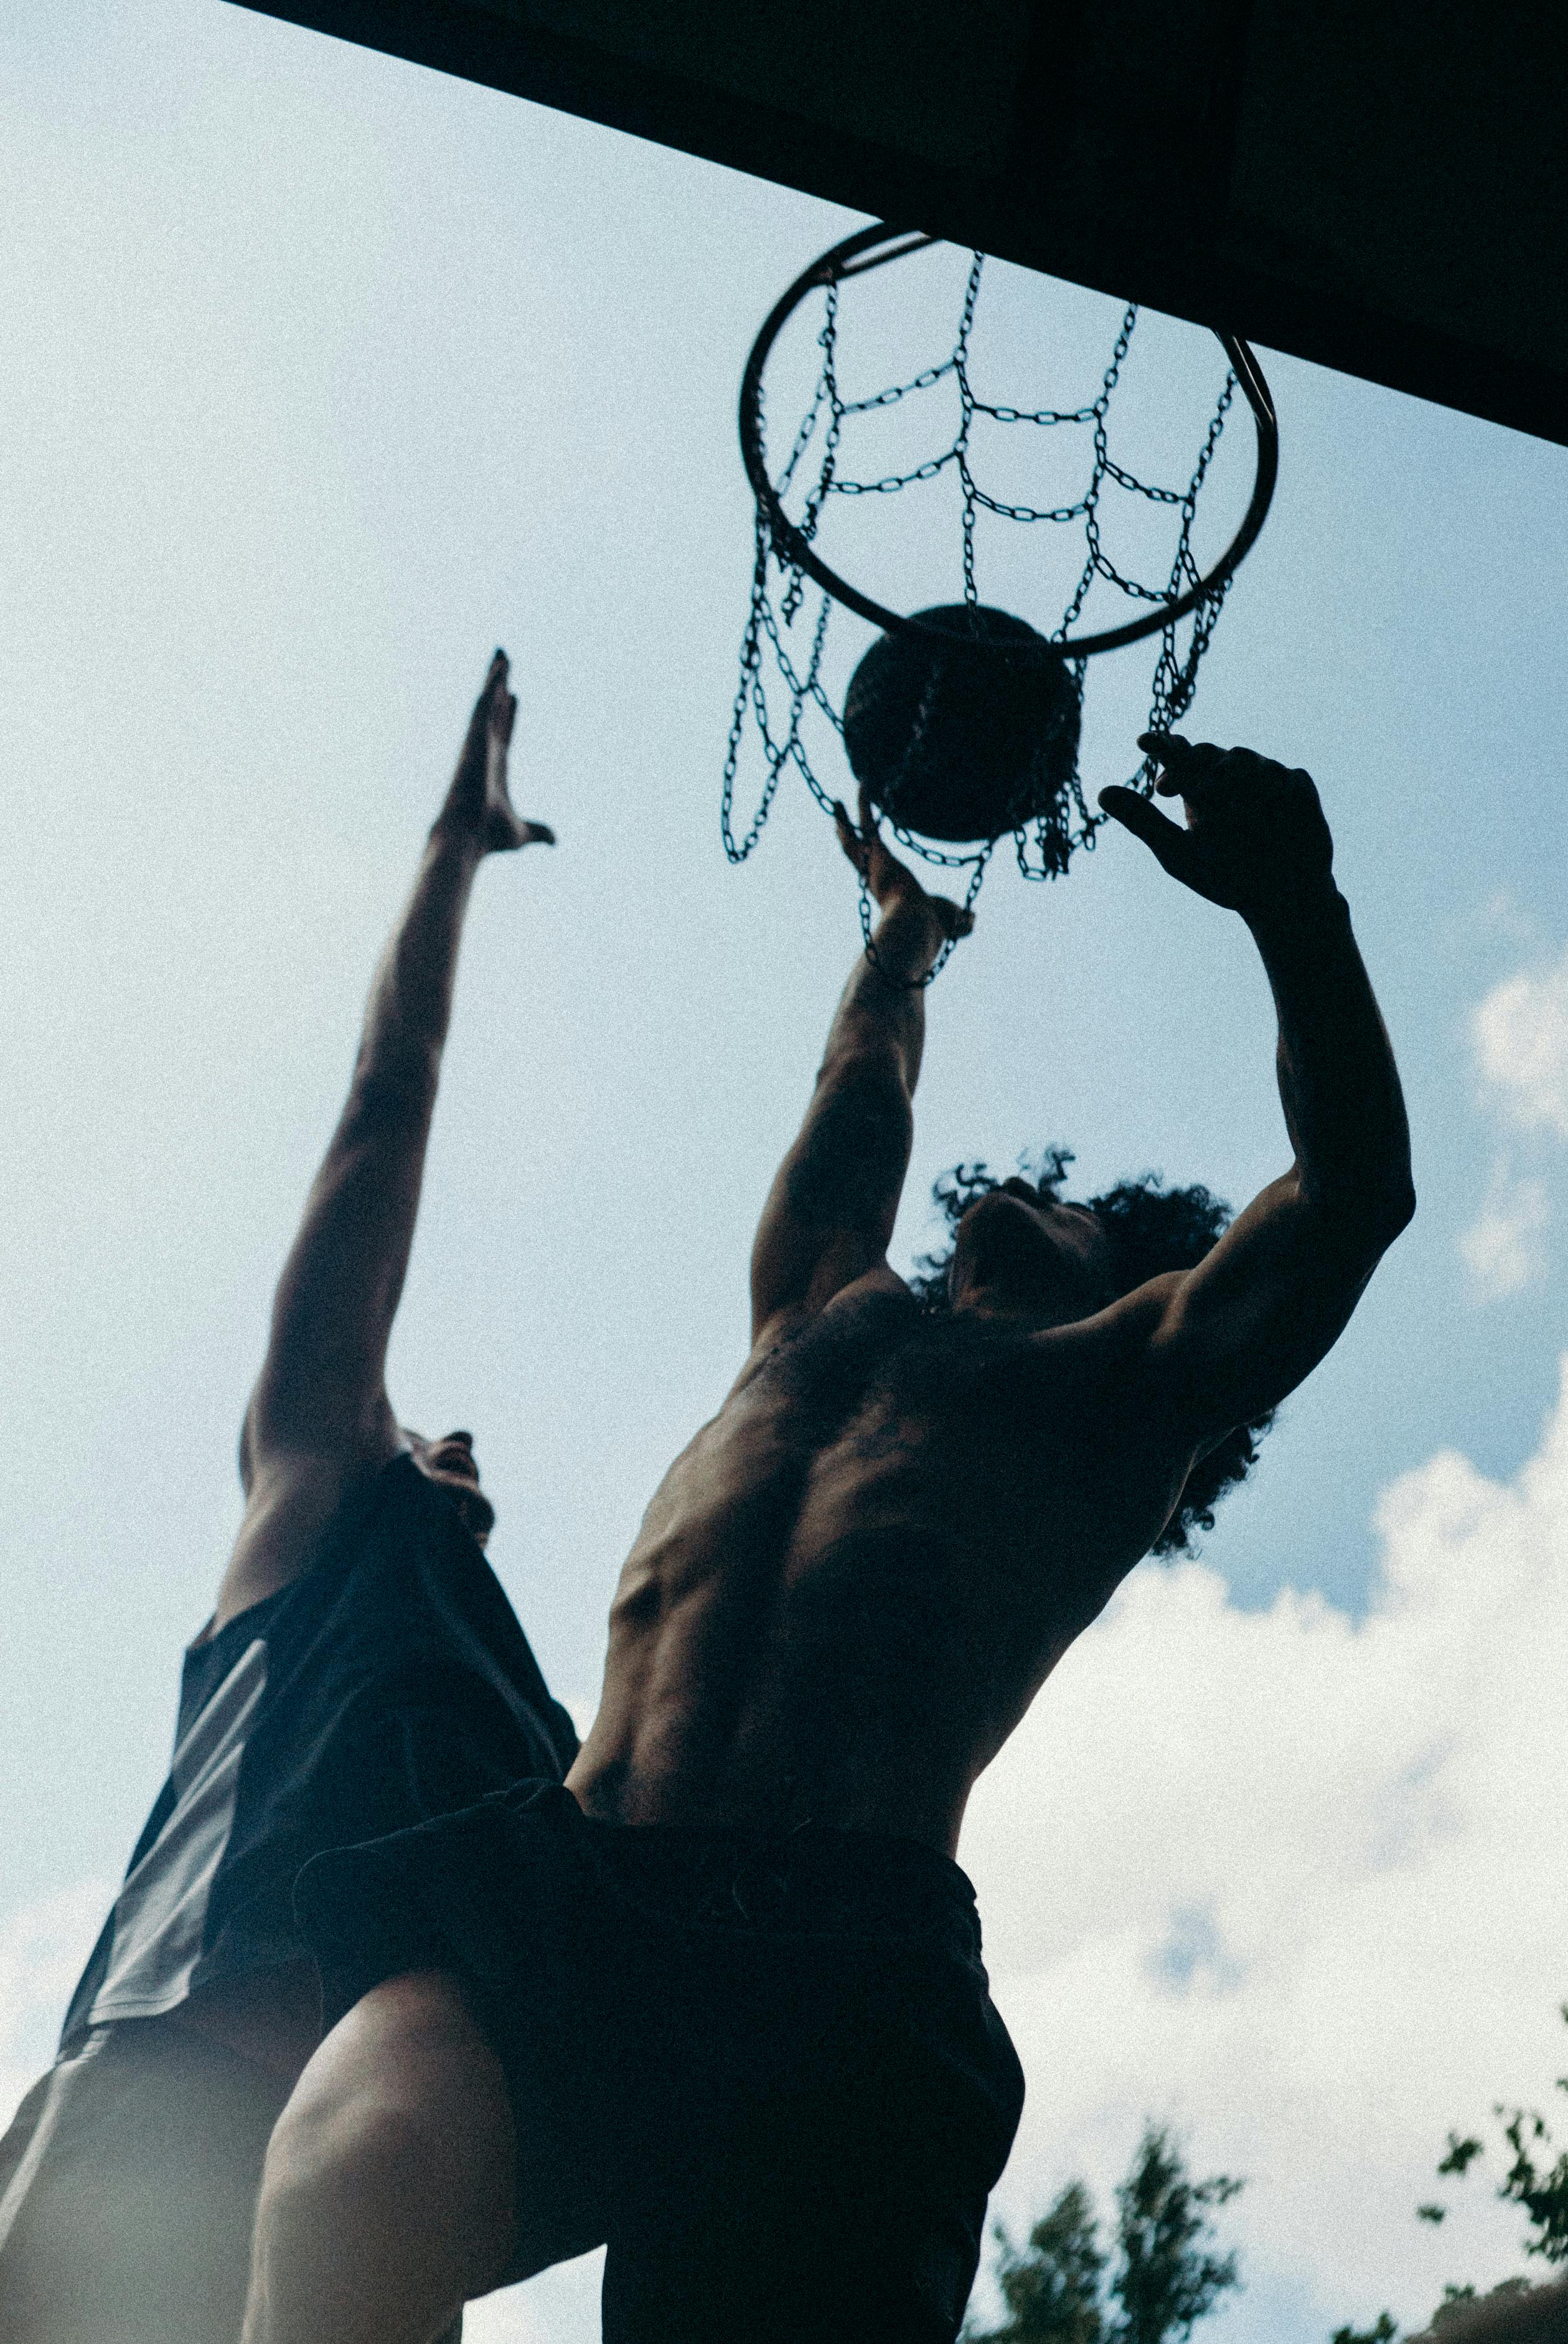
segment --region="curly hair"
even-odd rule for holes
[[[1127,1294],[1157,1275],[1197,1266],[1231,1221],[1230,1208],[1202,1185],[1167,1188],[1158,1176],[1149,1172],[1087,1200],[1110,1240],[1116,1294]],[[1193,1465],[1178,1506],[1150,1551],[1158,1556],[1196,1551],[1195,1533],[1214,1529],[1214,1508],[1226,1490],[1244,1480],[1257,1460],[1257,1443],[1275,1419],[1271,1409],[1235,1428]],[[958,1223],[975,1199],[1001,1185],[984,1162],[956,1167],[934,1183],[932,1200],[947,1223],[947,1244],[917,1258],[908,1283],[928,1309],[949,1308],[948,1273]],[[1057,1198],[1075,1155],[1067,1148],[1055,1145],[1020,1160],[1020,1170],[1051,1198]]]

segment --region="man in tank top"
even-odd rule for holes
[[[319,1980],[294,1925],[292,1883],[309,1858],[465,1806],[525,1776],[560,1782],[578,1744],[482,1552],[494,1518],[466,1430],[430,1439],[400,1425],[384,1386],[384,1360],[410,1249],[464,915],[481,861],[551,837],[511,807],[506,761],[516,705],[498,652],[405,909],[375,977],[352,1084],[277,1291],[268,1349],[245,1417],[239,1453],[246,1510],[212,1617],[185,1654],[173,1761],[66,2016],[57,2063],[27,2096],[0,2146],[0,2344],[234,2344],[240,2322],[255,2198],[270,2127],[319,2034]]]

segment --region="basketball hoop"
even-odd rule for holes
[[[845,399],[837,377],[838,291],[847,280],[933,247],[938,239],[880,224],[846,237],[804,271],[775,305],[754,344],[743,375],[739,415],[742,453],[757,507],[752,601],[724,765],[722,829],[728,859],[743,862],[755,847],[786,764],[795,765],[824,809],[840,794],[818,782],[802,730],[814,709],[840,734],[851,765],[903,845],[936,865],[970,872],[966,903],[973,904],[993,848],[1010,831],[1026,878],[1059,876],[1077,846],[1090,848],[1105,816],[1087,811],[1077,767],[1084,673],[1090,658],[1159,636],[1148,730],[1168,730],[1185,712],[1229,581],[1263,526],[1278,475],[1278,430],[1268,387],[1246,342],[1216,329],[1229,369],[1186,490],[1153,486],[1111,459],[1106,420],[1138,318],[1137,305],[1127,308],[1096,398],[1077,409],[1025,409],[979,398],[970,377],[970,345],[985,260],[972,254],[956,343],[946,360],[865,399]],[[814,541],[830,497],[896,494],[952,470],[961,489],[964,601],[907,613],[887,608],[828,566]],[[1047,634],[979,601],[974,534],[979,512],[1023,524],[1082,525],[1087,555],[1057,625]],[[1007,502],[987,492],[973,469],[972,429],[980,416],[996,423],[1087,429],[1093,437],[1089,480],[1081,496],[1051,509]],[[950,380],[959,391],[959,429],[945,449],[907,471],[859,480],[843,471],[844,427]],[[1200,573],[1189,544],[1199,496],[1239,388],[1256,426],[1256,464],[1249,505],[1224,553]],[[784,326],[815,292],[824,303],[816,386],[781,470],[770,471],[764,432],[764,372]],[[1145,584],[1118,566],[1104,551],[1101,502],[1118,490],[1176,510],[1177,550],[1162,583]],[[821,681],[827,623],[836,603],[884,631],[853,675],[841,716]],[[762,739],[767,768],[758,808],[743,838],[733,834],[733,799],[748,708]],[[1148,608],[1123,623],[1072,633],[1097,580]],[[774,731],[764,670],[769,653],[788,702],[788,724]],[[820,592],[819,609],[793,642],[809,581]],[[784,496],[804,486],[804,511],[792,520]],[[863,884],[860,919],[871,955],[871,908]],[[1148,794],[1155,776],[1147,760],[1132,783]],[[814,480],[802,467],[814,440],[820,454]]]

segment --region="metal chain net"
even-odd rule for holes
[[[1111,459],[1107,418],[1138,326],[1138,305],[1127,307],[1095,399],[1073,409],[1026,409],[980,399],[970,377],[970,349],[986,258],[972,254],[956,343],[946,360],[865,398],[846,400],[838,383],[839,283],[825,284],[816,384],[774,486],[782,500],[797,482],[814,442],[819,450],[798,528],[808,544],[814,541],[829,497],[891,496],[954,470],[959,485],[964,601],[978,603],[975,538],[981,511],[1015,524],[1082,525],[1086,558],[1050,641],[1066,641],[1098,577],[1131,601],[1169,604],[1200,581],[1190,541],[1197,504],[1239,385],[1229,371],[1185,490],[1148,483]],[[723,767],[721,819],[724,853],[732,864],[745,862],[758,843],[784,772],[793,765],[830,815],[835,800],[814,769],[803,726],[814,707],[843,739],[844,722],[821,680],[833,597],[779,551],[759,507],[749,608]],[[1092,443],[1089,479],[1077,501],[1049,509],[998,500],[980,485],[970,459],[977,418],[1006,425],[1085,428]],[[891,408],[950,379],[957,392],[960,420],[947,448],[906,471],[857,480],[839,469],[845,422]],[[1177,511],[1179,532],[1168,576],[1153,586],[1128,575],[1110,560],[1102,541],[1102,504],[1115,488]],[[1012,832],[1017,868],[1037,883],[1062,874],[1074,850],[1091,851],[1108,816],[1087,806],[1075,759],[1058,806]],[[1186,649],[1179,643],[1179,621],[1160,631],[1147,730],[1168,731],[1185,715],[1229,586],[1228,579],[1189,614]],[[903,848],[937,868],[968,872],[964,907],[972,908],[997,840],[964,852],[948,852],[889,819],[886,825]],[[761,743],[765,773],[754,812],[741,835],[735,833],[734,793],[749,712]],[[914,981],[880,970],[891,984],[924,987],[941,972],[957,940],[948,939],[930,970]],[[869,891],[862,876],[859,916],[867,955],[877,966]],[[1146,758],[1129,782],[1146,796],[1154,789],[1155,766]],[[1081,705],[1087,660],[1063,662]],[[770,672],[785,705],[782,722],[770,702]],[[808,591],[819,598],[814,612],[804,613]]]

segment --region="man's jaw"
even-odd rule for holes
[[[494,1508],[473,1475],[433,1471],[428,1476],[443,1493],[469,1531],[481,1544],[484,1543],[495,1521]]]
[[[1042,1197],[1032,1185],[1020,1179],[1008,1182],[979,1199],[960,1223],[955,1254],[953,1299],[957,1306],[1017,1313],[1052,1319],[1085,1316],[1084,1298],[1073,1268],[1048,1233],[1042,1217],[1055,1200]]]
[[[481,1486],[479,1470],[469,1440],[450,1436],[432,1442],[419,1435],[404,1434],[424,1476],[440,1489],[466,1527],[480,1543],[483,1544],[495,1520],[494,1509]]]

